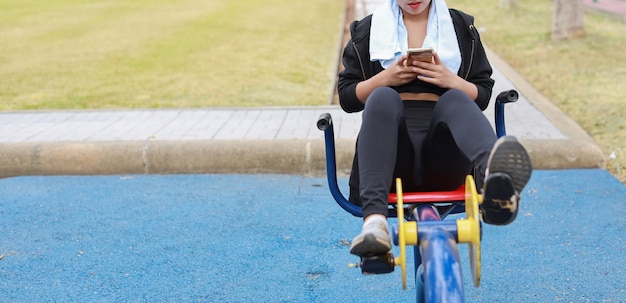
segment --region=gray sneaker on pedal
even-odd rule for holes
[[[350,248],[350,253],[362,257],[369,257],[387,254],[391,249],[391,244],[389,232],[387,227],[386,220],[372,220],[364,223],[361,233],[353,239]]]
[[[498,225],[506,225],[512,222],[516,218],[519,208],[520,195],[524,187],[530,179],[532,172],[532,164],[529,156],[523,146],[519,143],[515,137],[509,136],[505,136],[497,140],[492,150],[488,161],[483,193],[482,216],[484,222],[489,224]]]

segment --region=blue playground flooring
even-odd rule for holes
[[[359,232],[361,219],[353,217],[338,207],[330,195],[325,179],[290,175],[131,175],[127,176],[71,176],[19,177],[0,180],[0,301],[9,302],[414,302],[415,292],[412,275],[408,277],[409,290],[402,291],[399,269],[389,275],[365,276],[347,264],[359,261],[348,253],[349,240]],[[461,247],[467,302],[626,302],[626,187],[604,170],[535,171],[523,195],[520,214],[515,222],[505,227],[484,225],[482,247],[482,284],[478,289],[472,286],[466,245]],[[347,179],[340,179],[340,186],[347,193]],[[409,273],[414,269],[409,257]]]

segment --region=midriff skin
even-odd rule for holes
[[[423,101],[434,101],[434,102],[438,101],[440,97],[438,95],[431,93],[420,93],[402,92],[404,93],[399,93],[401,100],[412,101],[416,100]]]

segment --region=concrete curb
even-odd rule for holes
[[[562,169],[585,168],[596,168],[605,169],[605,159],[599,147],[592,143],[579,141],[565,140],[529,139],[520,139],[520,141],[526,148],[531,158],[534,169]]]
[[[19,143],[0,144],[1,155],[0,160],[0,178],[29,175],[100,175],[123,174],[177,174],[200,173],[276,173],[314,175],[325,175],[325,156],[323,140],[293,139],[295,140],[263,140],[215,141],[208,140],[178,141],[127,141],[73,142]],[[338,140],[336,144],[339,173],[350,168],[355,140]]]
[[[145,141],[18,143],[0,145],[3,154],[0,158],[0,178],[28,175],[100,175],[125,174],[255,173],[271,173],[319,176],[325,175],[325,156],[323,140],[297,140],[221,141]],[[586,142],[563,140],[521,140],[530,153],[535,169],[594,168],[603,166],[604,160],[597,146]],[[353,160],[355,140],[349,139],[336,140],[337,173],[341,176],[348,175]]]

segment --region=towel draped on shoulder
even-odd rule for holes
[[[388,0],[373,12],[370,33],[370,61],[380,61],[381,65],[386,69],[398,60],[408,50],[408,34],[402,18],[402,12],[396,0]],[[452,72],[457,73],[461,64],[461,56],[456,34],[448,8],[444,0],[432,0],[429,11],[426,36],[422,47],[432,47],[437,53],[440,59]]]

